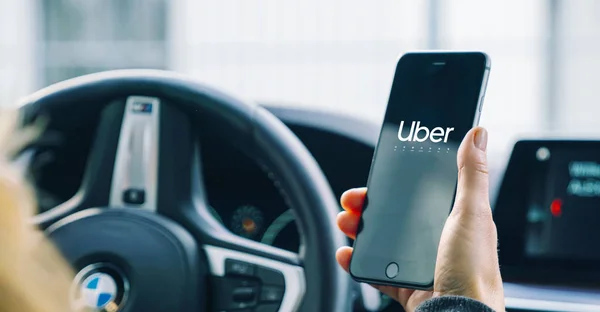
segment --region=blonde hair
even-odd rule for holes
[[[69,303],[69,288],[71,284],[73,275],[71,270],[54,246],[44,237],[43,233],[28,222],[35,213],[36,205],[34,194],[32,189],[27,182],[23,173],[13,162],[14,158],[23,147],[37,137],[40,132],[40,127],[19,128],[18,114],[14,111],[0,111],[0,312],[66,312],[71,310]]]

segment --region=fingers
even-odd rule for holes
[[[345,211],[343,211],[338,214],[337,219],[337,224],[340,230],[347,236],[352,239],[356,239],[356,234],[359,222],[360,222],[360,216],[357,214]]]
[[[487,145],[487,132],[484,128],[476,127],[467,133],[461,144],[458,152],[457,163],[459,172],[456,199],[457,203],[465,203],[458,205],[457,209],[465,209],[469,212],[478,214],[483,211],[475,211],[478,209],[489,209],[489,195],[488,191],[489,187],[487,159],[486,151]],[[479,203],[487,203],[485,206]]]
[[[360,214],[362,210],[363,205],[366,195],[367,188],[358,188],[350,189],[343,193],[341,197],[340,203],[344,210],[351,212]]]
[[[355,239],[359,221],[360,221],[360,215],[366,195],[366,188],[355,188],[348,190],[342,194],[340,202],[345,211],[340,212],[337,217],[337,224],[341,231],[351,239]]]
[[[349,272],[350,261],[352,254],[353,248],[351,247],[345,246],[340,248],[339,248],[336,253],[336,259],[338,263],[345,271]]]

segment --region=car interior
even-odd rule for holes
[[[594,27],[599,6],[594,0],[484,3],[427,1],[427,6],[388,1],[384,4],[335,1],[335,5],[215,1],[108,1],[104,7],[97,2],[58,1],[30,7],[22,3],[0,4],[0,18],[10,11],[30,18],[2,20],[13,25],[28,20],[42,20],[32,34],[19,30],[38,52],[32,57],[17,51],[1,58],[0,69],[2,84],[15,85],[13,80],[30,81],[16,87],[0,87],[0,98],[4,103],[17,99],[27,125],[42,118],[48,122],[42,136],[24,151],[40,209],[32,222],[43,229],[75,269],[77,282],[84,283],[99,272],[111,276],[119,289],[116,300],[131,311],[403,311],[401,305],[370,286],[353,281],[335,262],[336,247],[353,244],[334,225],[343,191],[366,185],[397,56],[409,50],[442,49],[474,49],[487,51],[493,63],[481,124],[490,130],[490,175],[491,203],[500,241],[498,248],[507,312],[600,311],[600,254],[595,238],[600,236],[600,127],[593,106],[596,94],[593,84],[599,46],[580,42],[597,42],[600,27]],[[448,20],[454,18],[454,31],[468,33],[464,38],[444,31],[438,24]],[[41,69],[18,75],[21,65],[35,59]],[[16,48],[22,45],[0,31],[0,50],[3,44]],[[380,52],[338,53],[371,44]],[[353,19],[380,24],[361,33]],[[392,32],[396,27],[417,22],[428,27]],[[515,19],[505,32],[493,37],[502,20]],[[179,47],[176,59],[168,63],[167,45]],[[97,30],[99,25],[113,21],[111,30]],[[518,52],[534,38],[540,44]],[[453,35],[463,39],[462,44],[449,44]],[[314,33],[299,30],[315,23]],[[329,82],[350,75],[348,82]],[[321,49],[310,56],[311,44]],[[515,50],[505,51],[514,38]],[[496,11],[499,17],[480,18]],[[378,33],[394,33],[383,39]],[[284,74],[296,70],[298,77]]]

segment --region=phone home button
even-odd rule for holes
[[[393,262],[392,262],[386,266],[386,276],[391,279],[395,278],[397,275],[399,271],[399,268],[397,264]]]

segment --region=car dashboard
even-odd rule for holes
[[[294,252],[298,252],[302,245],[292,210],[286,200],[287,196],[274,175],[256,161],[233,147],[204,132],[200,137],[204,179],[213,216],[234,234],[256,241]],[[330,184],[334,193],[338,198],[347,189],[366,185],[372,157],[379,133],[380,126],[341,115],[310,110],[263,105],[285,123],[307,147],[319,164]],[[36,153],[32,177],[37,189],[40,210],[44,211],[52,208],[74,196],[81,180],[95,124],[90,116],[85,124],[80,121],[86,118],[77,118],[60,124],[70,123],[79,130],[71,137],[61,137],[60,141],[39,146]],[[534,283],[511,277],[505,283],[505,292],[508,311],[600,311],[600,287],[576,285],[565,283]],[[357,301],[355,305],[355,311],[399,311],[401,307],[372,288],[357,283],[355,288]],[[493,182],[501,180],[501,176],[491,176],[492,188],[501,188]],[[491,175],[503,172],[492,165]],[[62,129],[53,129],[49,133],[50,142],[53,132],[60,133]]]

